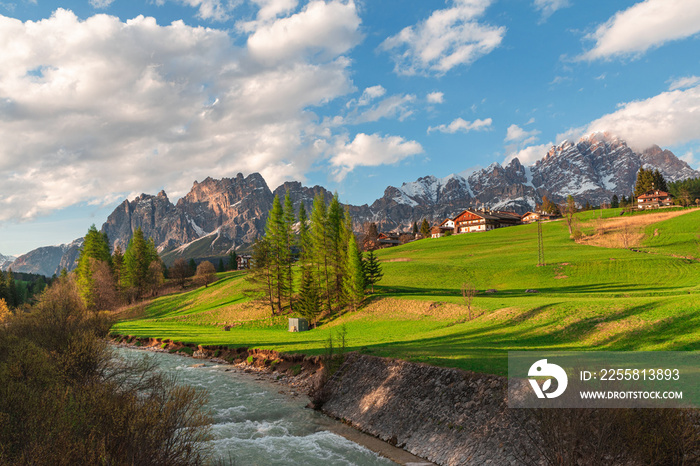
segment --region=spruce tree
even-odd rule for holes
[[[134,234],[128,245],[124,255],[125,273],[125,280],[128,287],[133,289],[138,297],[142,296],[149,285],[149,266],[154,259],[153,255],[155,250],[144,237],[142,229],[139,226],[134,232]]]
[[[331,312],[331,302],[330,285],[331,279],[330,275],[329,254],[329,240],[327,232],[327,210],[324,195],[320,193],[315,196],[311,217],[310,233],[312,265],[320,298],[324,303],[328,312]]]
[[[120,246],[118,244],[113,251],[112,257],[112,261],[115,280],[116,284],[118,288],[123,288],[124,270],[124,258],[123,253]]]
[[[17,307],[21,304],[19,301],[19,296],[16,283],[14,277],[14,275],[11,268],[9,268],[6,274],[5,281],[7,300],[6,298],[7,305],[11,308]]]
[[[0,270],[0,299],[4,299],[7,303],[8,299],[6,281],[4,272]]]
[[[314,278],[312,268],[308,265],[304,265],[302,269],[302,274],[301,287],[298,299],[297,307],[297,311],[301,316],[305,318],[310,322],[316,323],[321,307],[321,303],[316,282]]]
[[[331,312],[338,310],[343,306],[343,300],[345,267],[347,258],[346,248],[344,220],[344,211],[340,205],[337,193],[332,199],[328,208],[327,225],[331,279],[329,292],[332,301],[336,306],[334,310],[331,305]]]
[[[365,278],[367,283],[371,288],[371,293],[374,293],[374,285],[380,281],[383,277],[383,273],[381,265],[378,259],[373,251],[369,251],[365,260],[364,267],[365,274]]]
[[[421,224],[420,231],[423,238],[428,238],[430,235],[430,225],[427,219],[423,219],[422,223]]]
[[[106,234],[98,232],[94,224],[89,229],[84,239],[79,255],[76,271],[76,281],[80,295],[86,308],[90,310],[94,310],[95,304],[95,296],[97,292],[93,275],[97,262],[103,262],[111,267],[112,265],[112,259],[109,248],[109,244]]]
[[[293,252],[296,247],[296,241],[293,229],[295,220],[294,210],[289,191],[287,190],[285,196],[283,211],[283,233],[284,245],[286,249],[286,255],[283,257],[285,270],[285,300],[288,304],[290,313],[294,311],[293,270]]]
[[[190,274],[188,275],[192,276],[196,273],[197,265],[196,260],[195,262],[194,258],[191,258],[188,263],[188,265],[190,270]]]
[[[299,222],[299,234],[298,239],[299,259],[303,266],[310,262],[312,253],[311,248],[311,239],[309,227],[309,221],[303,201],[300,204],[298,216]]]
[[[289,252],[285,230],[283,209],[277,194],[273,200],[273,205],[268,215],[266,227],[266,236],[269,246],[270,255],[269,260],[273,282],[273,298],[275,303],[276,313],[281,314],[283,309],[283,300],[287,293],[287,259]]]
[[[620,203],[617,195],[615,193],[612,197],[611,202],[611,208],[618,208],[620,205]]]
[[[261,300],[270,306],[272,315],[275,315],[275,305],[273,276],[271,266],[271,255],[269,239],[265,237],[257,240],[254,244],[249,273],[246,276],[246,281],[252,286],[245,292]]]
[[[357,246],[354,236],[348,239],[347,256],[347,274],[344,278],[345,292],[352,310],[356,311],[364,298],[365,278],[362,265],[362,256]]]
[[[225,271],[225,268],[224,263],[222,258],[220,258],[218,264],[217,268],[217,272],[219,272],[220,273]]]

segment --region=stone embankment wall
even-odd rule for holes
[[[519,465],[517,450],[523,438],[523,429],[508,416],[506,404],[507,379],[499,377],[363,355],[351,354],[345,364],[328,381],[322,410],[329,415],[345,421],[360,430],[441,465]]]

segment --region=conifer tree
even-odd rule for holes
[[[8,297],[5,276],[4,272],[0,270],[0,299],[4,299],[7,303]]]
[[[620,206],[620,202],[618,197],[615,193],[612,197],[611,202],[611,208],[617,208]],[[624,196],[623,197],[624,199]]]
[[[273,201],[273,205],[268,215],[266,227],[266,237],[269,247],[269,261],[273,282],[273,297],[275,305],[276,313],[281,314],[283,309],[283,300],[287,293],[287,258],[289,254],[284,222],[284,212],[278,196],[276,195]]]
[[[423,219],[422,223],[421,224],[420,231],[423,238],[428,238],[430,235],[430,225],[427,219]]]
[[[419,231],[419,229],[417,224],[414,220],[412,227],[412,232],[415,236]]]
[[[305,318],[310,322],[316,323],[321,308],[321,304],[316,281],[314,278],[311,266],[305,265],[302,269],[301,287],[298,300],[297,311],[301,316]]]
[[[220,258],[218,263],[217,272],[219,272],[220,273],[225,271],[225,268],[224,263],[222,258]]]
[[[294,210],[289,191],[287,190],[285,196],[283,211],[283,236],[286,253],[283,258],[285,270],[285,282],[284,298],[288,305],[290,312],[294,312],[294,298],[293,275],[293,251],[296,247],[296,242],[293,228],[295,220]]]
[[[137,297],[141,297],[149,286],[149,266],[158,256],[152,241],[147,241],[144,237],[142,229],[138,227],[128,245],[124,255],[125,273],[125,281],[128,287],[134,289]]]
[[[336,304],[335,310],[331,304],[331,312],[338,310],[343,306],[344,276],[346,262],[347,258],[345,237],[344,230],[344,212],[339,202],[337,193],[332,199],[328,208],[327,225],[327,233],[328,237],[330,273],[331,276],[330,287],[328,291],[331,298],[331,302]]]
[[[123,253],[120,246],[117,244],[112,255],[112,260],[113,268],[114,272],[115,282],[118,288],[123,287],[124,269],[124,258]]]
[[[309,221],[303,201],[300,204],[298,217],[299,221],[299,235],[298,240],[299,258],[302,265],[306,265],[310,262],[311,256],[311,239],[309,227]]]
[[[268,238],[260,238],[255,243],[253,247],[250,270],[246,277],[246,281],[252,286],[246,292],[268,304],[270,307],[272,315],[275,315],[274,285],[271,264],[271,259],[270,244]]]
[[[374,293],[374,285],[380,281],[383,277],[383,273],[381,265],[378,259],[373,251],[369,251],[365,260],[364,266],[365,278],[367,285],[371,287],[371,293]]]
[[[329,238],[327,232],[327,210],[325,200],[322,194],[320,193],[315,196],[311,217],[310,235],[312,264],[316,281],[316,289],[318,290],[320,299],[323,301],[327,311],[331,312],[331,306],[329,258]]]
[[[13,273],[11,268],[9,268],[6,274],[5,279],[6,294],[7,298],[6,300],[8,307],[13,308],[19,306],[19,297],[17,288]]]
[[[108,239],[105,234],[98,232],[94,224],[89,229],[84,239],[79,255],[76,271],[76,281],[81,298],[84,304],[87,309],[94,310],[96,290],[93,275],[98,262],[103,262],[111,267],[112,265],[112,258],[110,254]]]
[[[344,278],[345,291],[350,305],[353,311],[356,311],[364,299],[365,279],[362,264],[362,256],[357,246],[354,236],[348,239],[347,256],[347,274]]]
[[[196,260],[195,262],[194,258],[191,258],[188,263],[188,264],[190,271],[190,276],[192,276],[196,273],[197,265]]]

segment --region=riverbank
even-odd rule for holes
[[[119,337],[110,341],[114,346],[163,353],[172,353],[185,357],[194,358],[191,367],[204,367],[214,365],[226,366],[225,371],[266,386],[271,391],[298,401],[303,405],[311,406],[311,400],[308,393],[316,383],[322,367],[318,358],[308,358],[298,355],[279,355],[274,352],[241,348],[235,350],[203,347],[155,339],[143,339]],[[343,437],[401,465],[420,466],[429,466],[433,464],[400,448],[358,430],[330,416],[321,424],[324,429]]]

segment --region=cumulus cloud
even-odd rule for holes
[[[441,92],[433,92],[428,94],[426,98],[429,103],[438,104],[440,104],[444,102],[444,94]]]
[[[513,124],[508,127],[507,132],[505,139],[506,142],[512,142],[524,144],[531,144],[537,140],[537,135],[540,134],[540,131],[536,130],[527,131],[515,124]]]
[[[406,27],[397,34],[388,38],[381,44],[380,49],[391,53],[395,64],[395,72],[406,75],[421,74],[429,74],[442,75],[457,66],[470,64],[479,58],[489,53],[501,43],[506,31],[506,27],[498,27],[478,22],[477,18],[481,17],[492,0],[452,0],[449,8],[434,11],[430,17],[416,25]]]
[[[541,13],[542,19],[543,21],[550,17],[553,13],[560,9],[571,6],[569,0],[534,0],[533,7],[534,5],[535,9]]]
[[[124,22],[113,16],[97,15],[81,21],[72,12],[59,9],[48,19],[24,22],[0,16],[0,133],[0,220],[29,218],[80,202],[112,201],[116,193],[154,191],[164,186],[172,198],[186,193],[192,181],[210,175],[227,176],[260,171],[273,187],[287,176],[301,180],[317,154],[312,146],[319,137],[327,137],[311,109],[353,91],[348,59],[342,56],[326,57],[320,61],[301,58],[267,65],[251,61],[247,48],[236,46],[225,31],[188,26],[179,21],[160,27],[153,18],[138,17]]]
[[[483,120],[479,119],[472,122],[467,121],[461,118],[457,118],[448,125],[444,124],[434,127],[429,127],[427,131],[428,134],[434,131],[451,134],[458,132],[462,132],[466,133],[473,130],[478,131],[486,130],[490,128],[492,124],[492,118],[487,118]]]
[[[330,1],[311,1],[300,12],[288,17],[282,18],[268,24],[260,24],[247,41],[248,49],[253,57],[262,62],[267,63],[294,60],[300,57],[312,57],[324,60],[330,59],[346,52],[359,43],[361,36],[359,29],[361,21],[357,13],[354,2]]]
[[[340,138],[333,149],[334,154],[329,161],[335,167],[334,172],[336,181],[341,181],[350,171],[359,166],[376,166],[397,163],[409,157],[424,152],[422,147],[417,141],[408,141],[398,136],[381,136],[377,134],[370,135],[363,133],[358,133],[352,142],[348,142],[348,138]]]
[[[618,110],[593,121],[587,128],[587,132],[607,131],[620,137],[636,150],[643,150],[654,144],[662,146],[672,146],[700,139],[700,85],[683,90],[676,90],[665,92],[647,99],[621,104]]]
[[[651,48],[658,47],[670,41],[682,39],[692,36],[700,32],[700,2],[683,0],[645,0],[625,10],[618,12],[606,22],[600,25],[588,38],[595,41],[595,46],[580,57],[586,60],[607,59],[618,56],[637,55],[644,53]]]
[[[532,165],[538,160],[542,159],[553,145],[550,141],[549,143],[540,145],[529,146],[509,153],[504,161],[504,165],[510,163],[514,158],[518,158],[521,164],[526,165]]]

